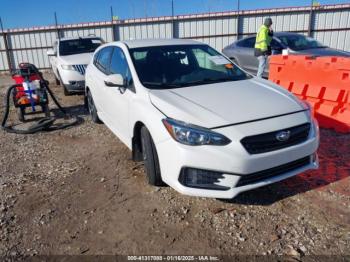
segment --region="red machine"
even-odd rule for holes
[[[38,132],[59,130],[71,127],[80,123],[83,121],[82,117],[69,115],[60,104],[49,87],[49,82],[44,79],[41,72],[37,69],[35,65],[28,63],[21,63],[18,70],[11,76],[16,83],[8,88],[5,97],[5,108],[2,120],[1,121],[1,129],[9,133],[24,134],[33,134]],[[36,119],[31,119],[32,121],[37,120],[36,122],[27,128],[15,128],[16,125],[6,125],[10,114],[11,96],[15,107],[18,108],[18,112],[19,120],[23,122],[25,114],[31,114],[36,112],[36,107],[40,106],[44,114],[45,112],[45,117],[38,120]],[[52,100],[57,107],[61,114],[61,115],[55,113],[54,116],[50,116],[48,94],[52,99]],[[28,107],[31,107],[33,112],[25,112]],[[62,119],[58,124],[54,122],[59,119]]]
[[[27,107],[31,107],[33,112],[36,112],[36,106],[41,106],[42,111],[46,117],[50,117],[50,113],[48,105],[48,97],[46,89],[43,85],[43,78],[41,73],[33,64],[25,63],[21,63],[19,66],[19,70],[17,70],[15,74],[12,75],[12,79],[16,82],[16,87],[13,91],[13,99],[15,107],[18,108],[18,116],[20,121],[25,121],[26,109]]]

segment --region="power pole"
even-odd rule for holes
[[[111,5],[110,7],[111,21],[112,35],[113,41],[116,41],[116,28],[114,20],[115,20],[114,17],[113,7]]]
[[[60,33],[60,29],[58,27],[58,21],[56,12],[54,12],[55,25],[57,33],[57,36],[60,41],[61,36]]]
[[[4,30],[3,28],[3,25],[1,17],[0,18],[0,23],[2,34]]]
[[[237,41],[239,38],[240,34],[239,30],[240,32],[240,0],[237,0],[237,19],[236,17],[237,21],[236,23],[237,27],[236,29],[237,33]]]
[[[311,1],[310,8],[309,17],[308,32],[308,36],[310,36],[311,38],[312,34],[313,20],[313,5],[314,1],[312,0]]]
[[[174,9],[174,0],[171,0],[171,7],[172,23],[172,36],[173,38],[177,38],[176,35],[175,30],[176,32],[175,24]]]
[[[145,18],[148,18],[148,12],[147,8],[148,10],[147,0],[144,0],[144,4],[145,14]]]

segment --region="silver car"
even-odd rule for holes
[[[305,54],[317,56],[343,56],[350,57],[350,53],[348,52],[330,48],[322,44],[314,39],[301,34],[285,32],[276,32],[271,43],[272,54],[281,54],[283,49],[287,49],[290,54]],[[253,35],[236,41],[230,45],[226,46],[222,51],[227,56],[234,62],[252,74],[256,74],[258,67],[258,60],[254,55],[255,35]],[[268,76],[268,67],[264,73],[265,78]]]

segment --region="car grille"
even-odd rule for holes
[[[80,73],[81,75],[85,75],[85,72],[87,65],[73,65],[74,69]]]
[[[292,146],[306,141],[309,135],[310,129],[310,123],[305,124],[285,129],[263,134],[246,137],[241,140],[241,142],[245,149],[251,154],[256,154],[268,152]],[[285,141],[279,141],[276,137],[281,131],[289,131],[290,137]]]
[[[237,187],[243,186],[258,182],[265,179],[274,177],[285,173],[290,172],[307,165],[310,164],[310,156],[303,158],[283,165],[272,168],[254,173],[242,176],[238,182],[236,186]]]

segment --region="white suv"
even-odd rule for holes
[[[65,95],[68,95],[73,92],[79,92],[84,91],[85,83],[85,70],[87,65],[90,61],[95,50],[99,46],[104,42],[101,38],[93,37],[82,37],[80,38],[63,38],[54,43],[53,49],[48,50],[47,54],[50,58],[51,66],[56,78],[56,83],[63,86]]]
[[[282,88],[266,80],[256,78],[246,73],[217,51],[205,44],[190,40],[170,39],[172,40],[140,40],[117,42],[104,45],[97,49],[86,71],[86,93],[89,110],[94,122],[98,122],[100,118],[132,151],[134,160],[145,161],[145,168],[149,183],[153,185],[160,185],[164,182],[180,192],[189,195],[220,198],[232,198],[241,192],[282,180],[310,169],[318,168],[317,150],[319,143],[318,125],[313,118],[309,106]]]

